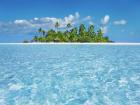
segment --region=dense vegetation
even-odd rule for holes
[[[85,26],[83,25],[85,24],[82,24],[78,27],[80,28],[75,27],[71,27],[73,26],[69,23],[68,23],[65,31],[61,31],[59,30],[60,24],[57,22],[56,21],[55,28],[56,28],[55,30],[51,29],[47,31],[46,31],[41,28],[38,30],[39,34],[39,35],[34,37],[32,41],[33,42],[111,42],[108,37],[103,36],[103,33],[101,29],[100,29],[96,32],[95,33],[94,26],[92,25],[90,25],[87,30]]]

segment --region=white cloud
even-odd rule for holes
[[[127,24],[127,21],[125,20],[116,20],[118,21],[114,21],[113,24],[116,25],[123,25]]]
[[[34,18],[34,20],[38,20],[38,18]]]
[[[80,22],[80,15],[77,11],[75,14],[71,14],[67,16],[66,16],[63,18],[47,17],[40,18],[36,17],[32,19],[28,20],[24,19],[20,20],[22,19],[18,20],[20,19],[16,20],[7,22],[0,22],[0,34],[28,34],[36,32],[38,28],[42,27],[42,28],[47,30],[51,28],[54,28],[56,22],[58,21],[60,24],[60,28],[65,28],[68,23],[71,23],[73,25],[78,24],[76,23]]]
[[[26,20],[15,20],[14,23],[17,24],[27,24],[30,23]]]
[[[65,19],[60,19],[59,23],[60,21],[60,26],[61,28],[66,27],[67,24],[70,23],[73,25],[74,25],[78,22],[76,21],[79,21],[80,15],[77,11],[73,16],[72,14],[70,15],[63,18]]]
[[[102,18],[101,22],[103,25],[109,24],[108,23],[110,19],[110,16],[109,15],[105,15],[103,19]]]
[[[94,25],[94,22],[92,21],[87,22],[90,24],[88,25]]]
[[[86,16],[82,18],[80,18],[80,14],[77,12],[73,14],[69,14],[69,15],[62,18],[50,17],[44,17],[40,18],[36,17],[32,19],[29,20],[25,19],[18,19],[13,21],[5,22],[0,22],[0,34],[18,35],[24,34],[22,35],[29,34],[36,34],[38,29],[41,27],[42,28],[46,30],[50,29],[54,29],[55,27],[55,23],[58,21],[60,24],[60,28],[63,29],[67,26],[68,23],[70,23],[74,26],[79,25],[81,23],[86,23],[92,25],[94,24],[94,21],[93,21],[91,16]],[[107,25],[108,21],[109,23],[110,17],[109,15],[105,15],[103,19],[102,20],[102,25],[101,28],[105,34],[108,30]]]
[[[88,16],[84,17],[81,21],[80,19],[79,23],[85,23],[85,22],[89,24],[90,25],[94,25],[94,24],[93,20],[91,16]]]
[[[107,33],[108,31],[108,24],[110,20],[110,16],[109,15],[105,15],[103,18],[102,20],[101,18],[101,24],[100,29],[101,29],[103,33]]]
[[[90,20],[89,21],[92,19],[91,16],[87,16],[82,20],[86,21]]]
[[[76,12],[75,15],[77,19],[81,17],[80,16],[79,12]]]
[[[103,26],[102,28],[101,26],[101,29],[103,33],[107,33],[108,31],[108,27],[107,26]]]

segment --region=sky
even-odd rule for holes
[[[97,29],[101,28],[104,33],[104,35],[109,37],[112,40],[116,42],[140,42],[140,0],[0,0],[0,43],[7,42],[21,42],[24,40],[29,40],[34,37],[33,36],[38,34],[37,32],[38,28],[42,27],[43,29],[47,30],[53,28],[56,21],[59,21],[61,25],[60,26],[61,29],[64,29],[67,23],[72,22],[73,27],[74,26],[78,26],[82,23],[83,23],[87,26],[93,24],[96,28]]]

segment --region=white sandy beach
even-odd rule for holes
[[[14,45],[12,44],[16,45],[14,44],[21,45],[140,45],[140,43],[55,43],[51,42],[49,43],[0,43],[0,45]]]

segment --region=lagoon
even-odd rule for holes
[[[0,105],[140,105],[140,45],[138,44],[89,44],[0,44]]]

